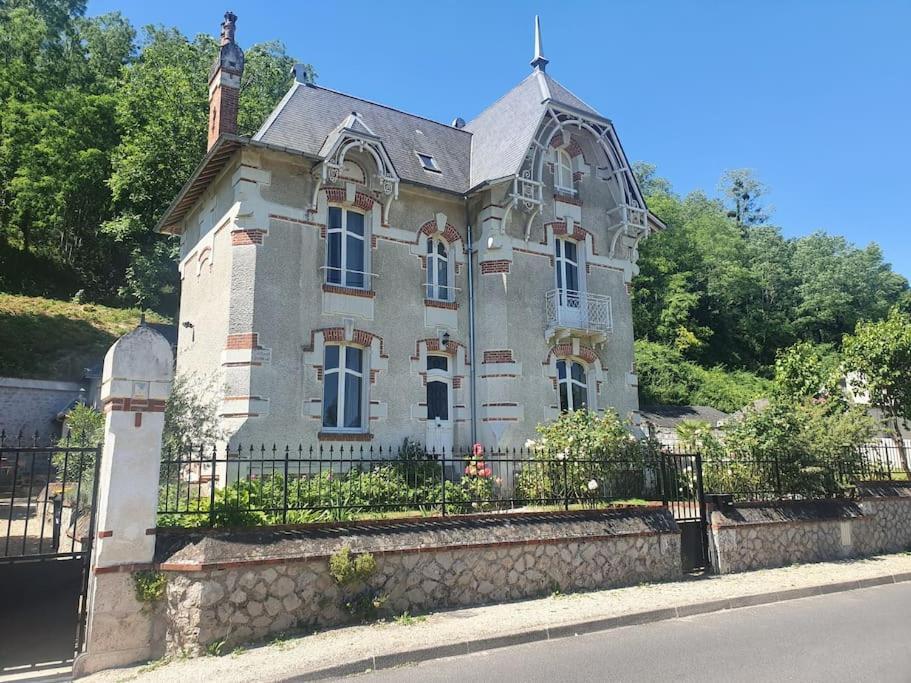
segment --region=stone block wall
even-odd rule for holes
[[[911,548],[911,485],[895,483],[861,485],[857,501],[799,501],[771,504],[745,504],[726,511],[714,511],[711,516],[710,550],[713,566],[718,573],[730,573],[802,563],[826,561],[882,553],[897,552]]]
[[[329,555],[347,545],[353,553],[372,552],[378,568],[369,580],[369,589],[387,597],[384,608],[387,614],[418,613],[436,609],[506,601],[544,595],[555,590],[576,591],[674,579],[681,575],[679,530],[664,507],[578,514],[536,515],[507,520],[475,519],[422,521],[385,525],[363,525],[342,530],[315,529],[279,532],[250,532],[158,540],[168,556],[159,564],[168,577],[166,613],[167,652],[199,654],[212,642],[223,641],[229,647],[294,628],[337,626],[353,621],[344,604],[352,595],[339,587],[328,572]]]
[[[30,440],[36,430],[43,439],[59,434],[60,425],[56,420],[58,413],[69,405],[74,399],[79,398],[82,385],[76,382],[53,381],[0,377],[0,429],[5,430],[9,439],[14,441],[20,430],[25,438]]]

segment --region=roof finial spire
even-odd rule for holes
[[[535,17],[535,52],[534,57],[530,64],[535,70],[546,71],[546,67],[549,62],[543,55],[543,44],[541,34],[540,18],[537,14]]]

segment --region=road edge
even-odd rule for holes
[[[449,657],[481,652],[527,643],[553,640],[637,625],[728,610],[776,603],[816,596],[911,581],[911,571],[863,579],[769,592],[690,604],[549,627],[534,628],[502,636],[488,637],[437,646],[369,656],[350,662],[279,679],[280,683],[315,681],[341,677]]]

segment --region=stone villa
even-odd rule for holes
[[[531,74],[467,124],[460,117],[446,125],[308,82],[304,68],[295,68],[295,83],[252,138],[237,135],[237,107],[245,56],[235,41],[235,15],[227,13],[222,27],[220,55],[210,73],[209,151],[163,216],[157,229],[181,237],[181,297],[177,371],[216,378],[224,427],[234,442],[314,443],[320,441],[398,444],[405,437],[447,450],[472,442],[513,447],[534,436],[535,424],[576,408],[611,409],[636,422],[638,407],[630,297],[640,241],[663,226],[648,211],[612,123],[548,75],[537,22]]]

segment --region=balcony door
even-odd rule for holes
[[[555,258],[557,301],[557,319],[559,324],[570,327],[580,327],[584,320],[585,312],[585,303],[580,280],[579,248],[576,242],[564,239],[559,238],[555,240]]]

